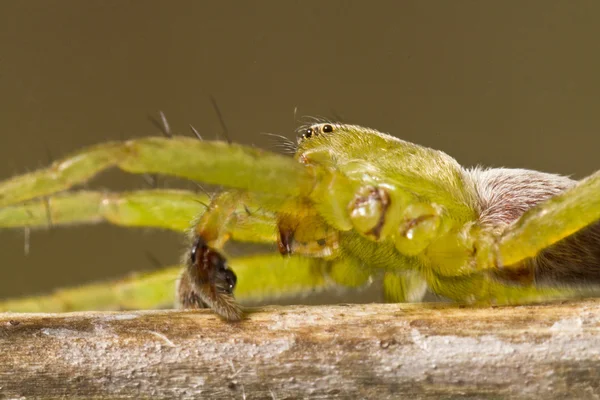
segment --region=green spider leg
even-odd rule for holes
[[[539,252],[594,223],[600,221],[600,171],[575,184],[575,186],[561,194],[550,199],[527,212],[502,235],[498,243],[497,258],[497,264],[504,268],[511,268],[511,266],[518,266],[521,261],[536,256]]]
[[[0,312],[63,312],[97,310],[125,310],[171,308],[176,300],[175,284],[181,274],[182,266],[172,266],[159,271],[142,274],[134,274],[127,278],[115,281],[103,282],[56,290],[52,294],[11,299],[0,301]],[[328,288],[331,284],[326,275],[325,263],[302,257],[282,257],[278,254],[261,254],[252,256],[233,258],[229,261],[239,278],[235,296],[241,303],[261,301],[308,294]]]
[[[425,253],[433,270],[440,276],[457,277],[492,271],[511,273],[511,271],[525,273],[524,268],[528,267],[527,262],[553,246],[575,234],[583,231],[600,221],[600,171],[579,182],[570,189],[545,201],[530,209],[498,236],[483,230],[476,225],[459,227],[440,236],[430,244]]]
[[[144,227],[170,230],[180,232],[188,231],[198,217],[203,215],[211,201],[209,195],[183,190],[152,189],[126,192],[74,191],[62,192],[45,198],[32,200],[0,209],[0,228],[48,228],[66,225],[91,224],[103,222],[125,227]],[[273,218],[257,207],[252,213],[248,213],[245,206],[240,203],[240,208],[236,214],[236,218],[228,221],[227,225],[222,228],[227,230],[232,239],[242,242],[261,243],[273,243],[276,239]]]
[[[0,228],[49,228],[57,226],[79,224],[91,224],[105,222],[120,226],[133,227],[148,227],[164,229],[182,232],[188,229],[192,220],[206,209],[206,205],[210,200],[207,195],[183,190],[167,190],[155,189],[123,192],[77,191],[60,193],[45,198],[32,200],[23,203],[0,208]]]
[[[0,208],[13,204],[63,191],[88,180],[102,171],[115,166],[125,171],[135,173],[154,173],[179,177],[207,183],[287,196],[310,192],[314,184],[314,175],[290,158],[257,149],[216,141],[202,141],[185,137],[147,138],[121,142],[110,142],[87,148],[61,160],[55,162],[49,167],[11,178],[0,183]]]
[[[524,271],[533,265],[528,261],[557,245],[569,246],[565,241],[576,235],[598,235],[592,230],[600,220],[600,171],[576,183],[569,189],[538,204],[530,209],[498,235],[486,231],[476,225],[469,225],[455,229],[439,237],[429,246],[426,253],[436,274],[448,277],[458,277],[491,271],[514,276],[517,281],[527,282],[527,278],[533,279],[534,270]],[[598,281],[597,271],[590,269],[589,274],[593,280]],[[597,246],[597,238],[595,243],[591,243],[593,247]]]

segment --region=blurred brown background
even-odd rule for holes
[[[157,134],[146,117],[164,109],[174,131],[186,132],[190,122],[206,137],[213,137],[221,128],[208,99],[211,93],[218,101],[234,141],[268,147],[269,143],[259,132],[272,132],[294,137],[294,107],[300,115],[342,115],[346,121],[373,127],[411,141],[447,151],[462,163],[531,168],[583,177],[599,168],[600,130],[600,2],[530,1],[253,1],[0,1],[0,179],[35,169],[80,147],[101,141]],[[178,261],[183,241],[175,234],[97,226],[33,232],[29,257],[24,255],[22,231],[0,231],[0,298],[46,291],[54,287],[119,276],[129,271],[156,268],[146,255],[147,251],[166,266]],[[119,189],[147,187],[142,178],[111,172],[95,182],[95,186]]]

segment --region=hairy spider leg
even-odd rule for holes
[[[110,142],[87,148],[63,159],[55,162],[49,167],[8,179],[0,183],[0,208],[66,190],[77,184],[84,183],[102,171],[115,166],[125,171],[142,174],[153,173],[174,176],[211,184],[215,184],[258,192],[273,193],[286,196],[293,196],[311,191],[315,181],[314,173],[288,157],[249,147],[216,141],[199,141],[193,138],[184,137],[162,138],[153,137],[122,142]]]

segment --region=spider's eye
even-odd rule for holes
[[[303,138],[307,139],[312,137],[313,133],[313,129],[312,128],[308,128],[303,135]]]
[[[325,133],[328,133],[333,132],[333,126],[329,124],[327,124],[322,127],[322,131]]]

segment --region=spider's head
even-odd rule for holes
[[[302,163],[306,164],[335,165],[342,159],[350,157],[356,158],[353,148],[360,142],[368,141],[367,130],[358,126],[340,123],[329,122],[328,121],[301,127],[298,131],[297,141],[298,145],[295,158]]]
[[[304,126],[298,129],[297,142],[298,146],[295,158],[301,162],[307,164],[317,163],[320,164],[329,164],[332,160],[332,152],[335,148],[335,136],[343,130],[344,124],[329,122],[323,122]]]
[[[305,141],[314,139],[320,136],[320,135],[332,133],[338,128],[339,124],[327,123],[318,123],[320,124],[315,124],[305,127],[300,128],[297,140],[298,141],[298,145],[302,145]]]

